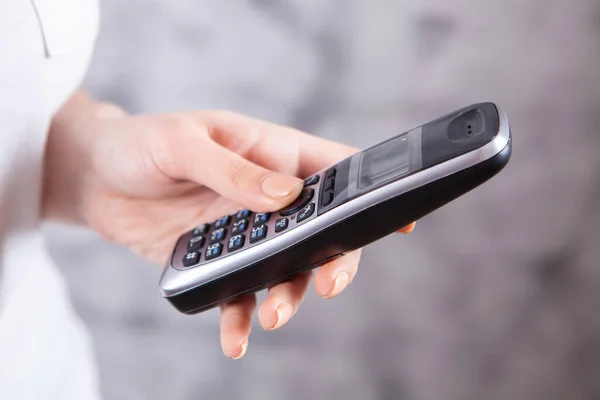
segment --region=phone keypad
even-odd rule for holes
[[[271,221],[272,213],[255,213],[249,210],[243,209],[217,219],[210,224],[201,224],[189,232],[183,249],[179,250],[180,261],[178,264],[184,268],[197,266],[201,267],[202,263],[214,260],[247,248],[289,230],[310,219],[315,214],[317,202],[322,203],[327,199],[327,193],[331,192],[332,198],[335,175],[334,168],[322,175],[314,175],[305,179],[305,186],[301,193],[293,203],[277,212],[277,218]],[[320,187],[324,195],[315,197]],[[318,185],[321,180],[323,184]]]

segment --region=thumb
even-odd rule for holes
[[[180,162],[176,162],[176,176],[204,185],[241,206],[256,212],[271,212],[284,207],[297,198],[303,188],[303,180],[296,177],[269,170],[250,161],[213,141],[210,137],[199,135],[202,139],[198,146],[184,146],[180,148],[186,153]]]

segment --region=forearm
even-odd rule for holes
[[[43,219],[58,221],[71,224],[83,225],[85,220],[82,214],[83,193],[85,193],[86,177],[90,170],[89,152],[93,145],[94,138],[88,128],[93,120],[113,117],[124,114],[122,110],[112,105],[95,101],[82,91],[78,91],[67,101],[54,117],[50,126],[45,152],[43,176],[43,192],[41,202],[41,215]]]

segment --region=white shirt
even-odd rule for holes
[[[65,283],[46,251],[43,238],[38,229],[44,147],[51,117],[81,83],[89,62],[98,28],[98,6],[95,0],[0,0],[0,399],[41,399],[82,400],[99,398],[93,354],[88,334],[71,307]]]

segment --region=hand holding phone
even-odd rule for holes
[[[275,212],[254,212],[250,210],[240,210],[199,226],[181,235],[160,280],[160,289],[165,298],[180,311],[187,314],[195,314],[285,281],[367,245],[421,218],[480,185],[502,170],[510,159],[512,144],[507,115],[494,103],[479,103],[454,112],[365,149],[319,171],[306,179],[302,191],[293,203]]]

